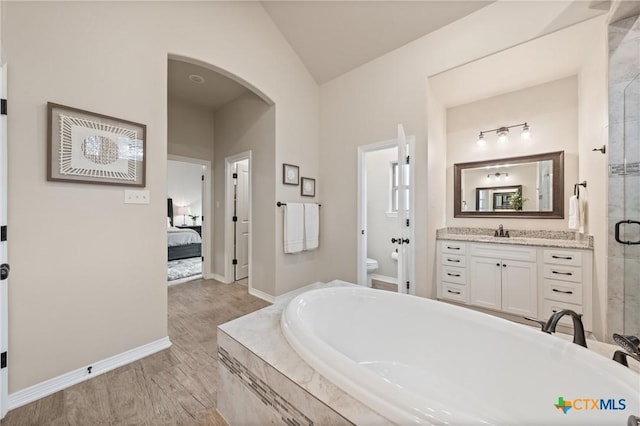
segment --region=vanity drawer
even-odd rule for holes
[[[556,312],[566,309],[569,309],[579,314],[583,314],[582,306],[578,305],[548,300],[545,299],[543,302],[543,308],[542,319],[546,321]],[[567,315],[560,319],[558,324],[568,326],[572,326],[573,322],[570,316]]]
[[[549,249],[545,249],[543,255],[544,263],[560,265],[578,266],[582,265],[582,252]]]
[[[455,283],[463,285],[467,284],[466,283],[466,269],[464,268],[448,266],[442,266],[442,275],[441,280],[450,283]]]
[[[544,264],[544,278],[555,280],[568,281],[582,283],[582,268],[580,267],[568,266],[552,265]]]
[[[528,262],[535,262],[537,258],[537,252],[536,248],[526,246],[522,246],[497,244],[471,244],[470,249],[471,255],[474,256],[496,258],[507,260],[516,260]]]
[[[441,244],[441,249],[442,253],[457,254],[466,254],[466,243],[462,242],[442,241]]]
[[[442,283],[442,290],[441,299],[447,299],[465,303],[467,303],[467,290],[466,286],[459,285],[448,283]]]
[[[548,279],[544,279],[544,298],[556,301],[577,304],[582,304],[582,285],[578,283]]]
[[[445,265],[457,267],[465,267],[466,265],[466,258],[465,256],[449,254],[444,253],[441,257],[442,264]]]

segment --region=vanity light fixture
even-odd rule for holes
[[[487,179],[491,179],[489,178],[494,177],[497,179],[501,177],[505,177],[505,178],[509,176],[509,174],[508,173],[504,173],[496,172],[497,173],[487,175]]]
[[[495,131],[498,136],[498,140],[502,143],[506,142],[508,139],[509,129],[516,127],[522,127],[522,139],[530,139],[530,127],[527,122],[508,126],[503,126],[498,128],[486,130],[482,130],[479,135],[478,142],[479,145],[485,145],[485,137],[486,133]]]

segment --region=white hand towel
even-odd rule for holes
[[[579,200],[576,195],[570,196],[569,205],[569,211],[568,228],[571,230],[579,230],[580,224],[580,205]]]
[[[578,218],[579,229],[577,230],[581,233],[585,233],[585,215],[587,202],[584,196],[583,198],[579,198],[578,207],[579,211]]]
[[[305,250],[313,250],[319,247],[319,208],[318,204],[312,203],[304,203],[304,210],[305,244]]]
[[[303,204],[299,203],[287,203],[284,207],[284,230],[283,228],[284,250],[285,253],[297,253],[302,251],[304,247],[304,213]]]

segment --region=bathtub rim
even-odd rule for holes
[[[587,362],[605,363],[602,356],[586,348],[574,344],[563,339],[542,333],[534,328],[499,317],[458,306],[452,305],[436,300],[360,287],[329,287],[309,290],[295,296],[284,306],[280,320],[281,330],[287,342],[302,359],[313,369],[361,402],[384,417],[396,419],[401,418],[414,423],[431,424],[444,424],[448,419],[441,417],[431,419],[411,413],[412,408],[405,403],[407,399],[411,399],[411,393],[403,389],[395,390],[396,394],[410,395],[396,404],[367,389],[367,384],[373,389],[380,386],[380,376],[326,343],[311,331],[296,334],[292,329],[296,327],[289,317],[295,317],[296,306],[303,298],[318,294],[345,293],[360,294],[377,294],[381,297],[389,298],[404,297],[414,298],[414,302],[431,304],[446,309],[451,308],[462,317],[481,318],[487,321],[493,326],[522,327],[521,332],[529,334],[535,338],[548,339],[545,344],[569,349],[570,353],[584,355]],[[333,359],[339,359],[343,370],[353,369],[354,365],[370,379],[364,385],[356,383],[341,373],[341,369],[333,366],[323,360],[320,352],[329,353]],[[456,410],[453,422],[477,423],[489,421],[508,422],[508,415],[482,418],[486,414],[481,412],[475,415]],[[610,360],[609,367],[619,372],[613,376],[623,387],[630,387],[628,380],[638,380],[639,374]],[[316,339],[323,341],[322,350],[305,345],[305,341]],[[431,398],[427,400],[435,406],[444,406]],[[421,397],[420,402],[424,403],[425,399]],[[634,396],[639,393],[634,389]],[[451,406],[446,404],[445,409]]]
[[[280,320],[281,330],[286,340],[303,361],[330,381],[374,411],[386,418],[401,419],[400,424],[424,424],[429,425],[466,424],[478,424],[484,419],[459,410],[449,419],[445,420],[448,406],[432,399],[429,404],[438,411],[438,419],[429,419],[429,415],[423,413],[414,407],[424,402],[424,398],[417,398],[410,392],[382,380],[381,376],[356,362],[344,354],[325,343],[314,352],[311,345],[304,343],[314,340],[311,332],[291,321],[291,311],[295,310],[295,306],[306,296],[321,293],[331,293],[338,292],[343,293],[378,292],[378,290],[361,287],[333,287],[310,290],[300,294],[290,300],[283,309]],[[363,383],[358,383],[353,380],[349,380],[342,372],[353,368],[354,364],[363,377]],[[376,392],[368,390],[377,388],[381,386],[394,390],[385,395],[385,399]],[[328,354],[331,359],[339,362],[340,368],[331,365],[323,360],[321,354]],[[397,293],[388,293],[393,296],[419,298],[415,296]],[[296,333],[294,329],[301,331]],[[435,303],[440,303],[426,299]]]

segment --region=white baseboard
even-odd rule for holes
[[[232,282],[227,281],[225,276],[219,274],[213,273],[212,276],[212,278],[219,282],[228,284]]]
[[[397,285],[398,283],[397,278],[376,274],[371,274],[371,278],[380,281],[390,284],[394,284]]]
[[[216,275],[212,273],[208,273],[204,275],[204,279],[208,279],[206,280],[212,279],[216,279]]]
[[[249,294],[264,300],[268,302],[273,304],[275,301],[275,297],[259,290],[253,288],[249,288]]]
[[[204,277],[200,274],[196,275],[194,275],[187,277],[175,280],[169,281],[167,281],[169,287],[170,286],[184,283],[198,279],[202,279]]]
[[[8,409],[11,410],[22,406],[89,379],[140,359],[170,347],[171,343],[168,336],[155,341],[83,367],[61,375],[37,384],[8,395]],[[91,367],[91,373],[87,372],[89,367]]]

